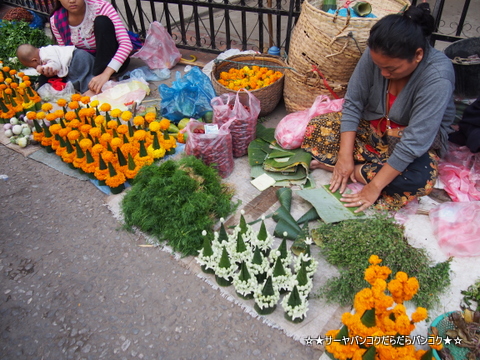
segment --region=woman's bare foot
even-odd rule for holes
[[[312,159],[310,163],[310,170],[321,169],[326,170],[332,172],[334,168],[333,166],[329,166],[315,159]]]

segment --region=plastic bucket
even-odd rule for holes
[[[458,96],[468,98],[478,98],[480,95],[480,37],[474,37],[457,41],[448,46],[444,51],[444,52],[452,61],[454,68],[456,80],[455,81],[455,94]],[[474,55],[478,55],[477,59],[473,58]]]

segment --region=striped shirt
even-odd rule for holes
[[[89,18],[103,15],[111,19],[114,26],[117,40],[119,44],[119,48],[110,62],[108,66],[117,72],[125,61],[129,56],[133,47],[127,31],[120,17],[117,12],[111,4],[102,0],[85,0],[88,9],[83,22],[78,26],[70,26],[71,40],[71,44],[67,44],[56,25],[54,20],[55,14],[50,18],[51,28],[58,45],[74,45],[81,49],[90,50],[96,50],[96,43],[93,31],[93,20]],[[82,33],[82,25],[84,29],[89,28],[87,34]],[[89,11],[93,11],[95,14],[88,14]]]

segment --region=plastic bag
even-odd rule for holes
[[[229,128],[232,136],[232,149],[234,157],[240,157],[246,155],[250,142],[255,139],[256,128],[259,112],[260,114],[260,101],[250,92],[245,90],[236,94],[230,93],[226,93],[212,99],[211,103],[213,110],[213,122],[220,126],[232,119],[234,120]]]
[[[449,256],[480,256],[480,202],[477,201],[473,202],[446,202],[439,205],[430,211],[429,215],[433,228],[434,234],[438,241],[440,248]]]
[[[118,79],[120,80],[129,79],[143,79],[147,81],[161,81],[170,78],[171,72],[169,69],[156,69],[152,70],[147,66],[143,66],[127,72]]]
[[[444,158],[440,162],[438,166],[440,180],[444,184],[444,188],[452,200],[456,202],[480,201],[480,153],[473,154],[466,146],[459,146],[449,143],[449,149]]]
[[[210,133],[205,128],[213,124],[207,124],[193,119],[188,122],[186,127],[187,139],[185,149],[186,155],[193,155],[203,161],[206,165],[210,165],[218,171],[219,175],[223,178],[227,177],[233,172],[234,166],[234,162],[232,150],[232,138],[229,129],[230,125],[234,119],[228,121],[219,128],[217,133]]]
[[[215,91],[209,78],[199,70],[196,66],[182,77],[179,71],[176,72],[176,79],[170,87],[165,84],[160,84],[159,89],[160,96],[162,100],[160,104],[162,116],[174,122],[178,122],[184,117],[197,119],[204,116],[206,112],[213,111],[210,102],[216,96]]]
[[[108,80],[102,88],[102,93],[92,96],[90,100],[97,100],[101,103],[109,103],[112,108],[117,108],[124,112],[135,102],[139,105],[145,97],[151,92],[147,82],[142,79],[129,79],[118,82]]]
[[[327,95],[319,95],[315,101],[311,108],[289,114],[282,119],[277,126],[275,132],[275,139],[282,148],[287,149],[295,149],[300,147],[303,141],[306,128],[310,120],[316,116],[332,112],[337,112],[341,111],[343,105],[344,99],[339,99],[331,100]]]
[[[66,83],[66,86],[61,90],[55,90],[53,86],[48,82],[41,86],[37,91],[37,92],[40,97],[44,102],[55,103],[60,99],[70,99],[71,95],[75,94],[75,90],[73,85],[70,81]]]
[[[133,58],[139,58],[145,61],[146,64],[152,69],[159,69],[166,68],[170,69],[177,64],[181,57],[181,54],[178,50],[173,39],[163,25],[157,21],[155,21],[150,24],[144,44],[141,49],[131,56]]]

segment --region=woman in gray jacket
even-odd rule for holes
[[[329,185],[332,192],[339,190],[346,207],[359,206],[358,213],[375,203],[379,207],[390,209],[401,207],[416,197],[427,195],[431,192],[438,174],[437,168],[438,158],[447,150],[447,139],[455,113],[453,94],[455,79],[453,65],[447,56],[430,46],[427,39],[434,29],[434,20],[425,2],[416,7],[410,7],[402,14],[393,14],[380,19],[371,29],[367,49],[362,56],[349,82],[342,113],[336,116],[326,115],[313,119],[307,128],[302,147],[313,155],[311,169],[320,168],[334,172]],[[349,180],[366,184],[358,194],[346,194],[345,190]]]

